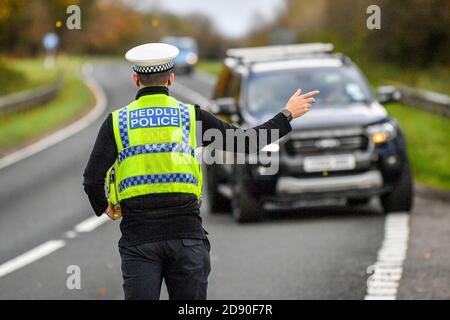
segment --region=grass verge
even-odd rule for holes
[[[30,59],[17,59],[2,57],[0,64],[0,96],[38,87],[42,85],[48,84],[55,80],[57,75],[57,69],[55,68],[50,70],[44,69],[44,58]]]
[[[424,70],[418,70],[410,68],[402,68],[388,64],[372,63],[363,63],[358,64],[363,72],[369,79],[373,87],[377,87],[381,85],[391,84],[396,85],[402,84],[418,88],[437,92],[450,95],[450,76],[448,70],[448,66],[434,66]]]
[[[11,149],[19,145],[25,144],[69,123],[79,117],[93,105],[94,99],[93,95],[89,89],[83,82],[79,73],[83,60],[79,58],[69,57],[63,57],[58,61],[65,75],[65,82],[59,94],[51,101],[35,108],[25,111],[6,116],[0,118],[0,154],[4,154]],[[24,64],[28,62],[24,61]]]
[[[218,75],[220,71],[222,66],[221,62],[206,60],[202,60],[197,64],[196,68],[200,71],[208,73],[215,75]]]
[[[416,181],[425,185],[444,190],[450,190],[450,148],[448,148],[448,140],[450,136],[450,119],[445,117],[407,106],[399,103],[396,103],[385,107],[394,118],[398,120],[407,140],[409,157],[411,161]]]

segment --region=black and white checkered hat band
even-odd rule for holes
[[[135,65],[131,68],[137,73],[141,73],[145,74],[154,73],[158,73],[167,71],[173,68],[175,66],[174,65],[173,61],[164,64],[153,66],[141,66]]]

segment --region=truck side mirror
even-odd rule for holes
[[[377,97],[378,101],[382,104],[385,104],[398,101],[401,99],[402,95],[400,91],[396,88],[393,86],[382,86],[377,88]]]

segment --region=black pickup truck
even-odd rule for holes
[[[400,94],[391,87],[380,87],[375,98],[364,75],[348,57],[334,52],[332,44],[307,44],[286,46],[234,49],[228,50],[214,93],[212,109],[221,118],[243,127],[252,127],[277,113],[293,92],[299,87],[305,92],[317,89],[321,91],[311,111],[301,118],[290,122],[294,130],[276,143],[268,145],[260,153],[275,153],[278,169],[275,174],[266,174],[267,164],[255,163],[237,164],[231,163],[207,165],[207,185],[211,212],[218,212],[230,207],[234,218],[237,222],[256,221],[262,219],[266,210],[291,208],[345,202],[349,205],[364,205],[374,196],[379,196],[385,212],[409,212],[413,202],[413,180],[404,137],[398,123],[389,116],[382,104],[397,100]]]

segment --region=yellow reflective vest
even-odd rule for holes
[[[194,152],[196,147],[195,122],[195,107],[178,101],[171,97],[164,94],[144,95],[125,107],[112,112],[114,134],[118,152],[118,156],[114,164],[107,173],[106,182],[106,190],[109,201],[118,207],[121,200],[148,194],[178,192],[195,194],[200,200],[202,193],[202,175],[200,163],[195,159]]]

